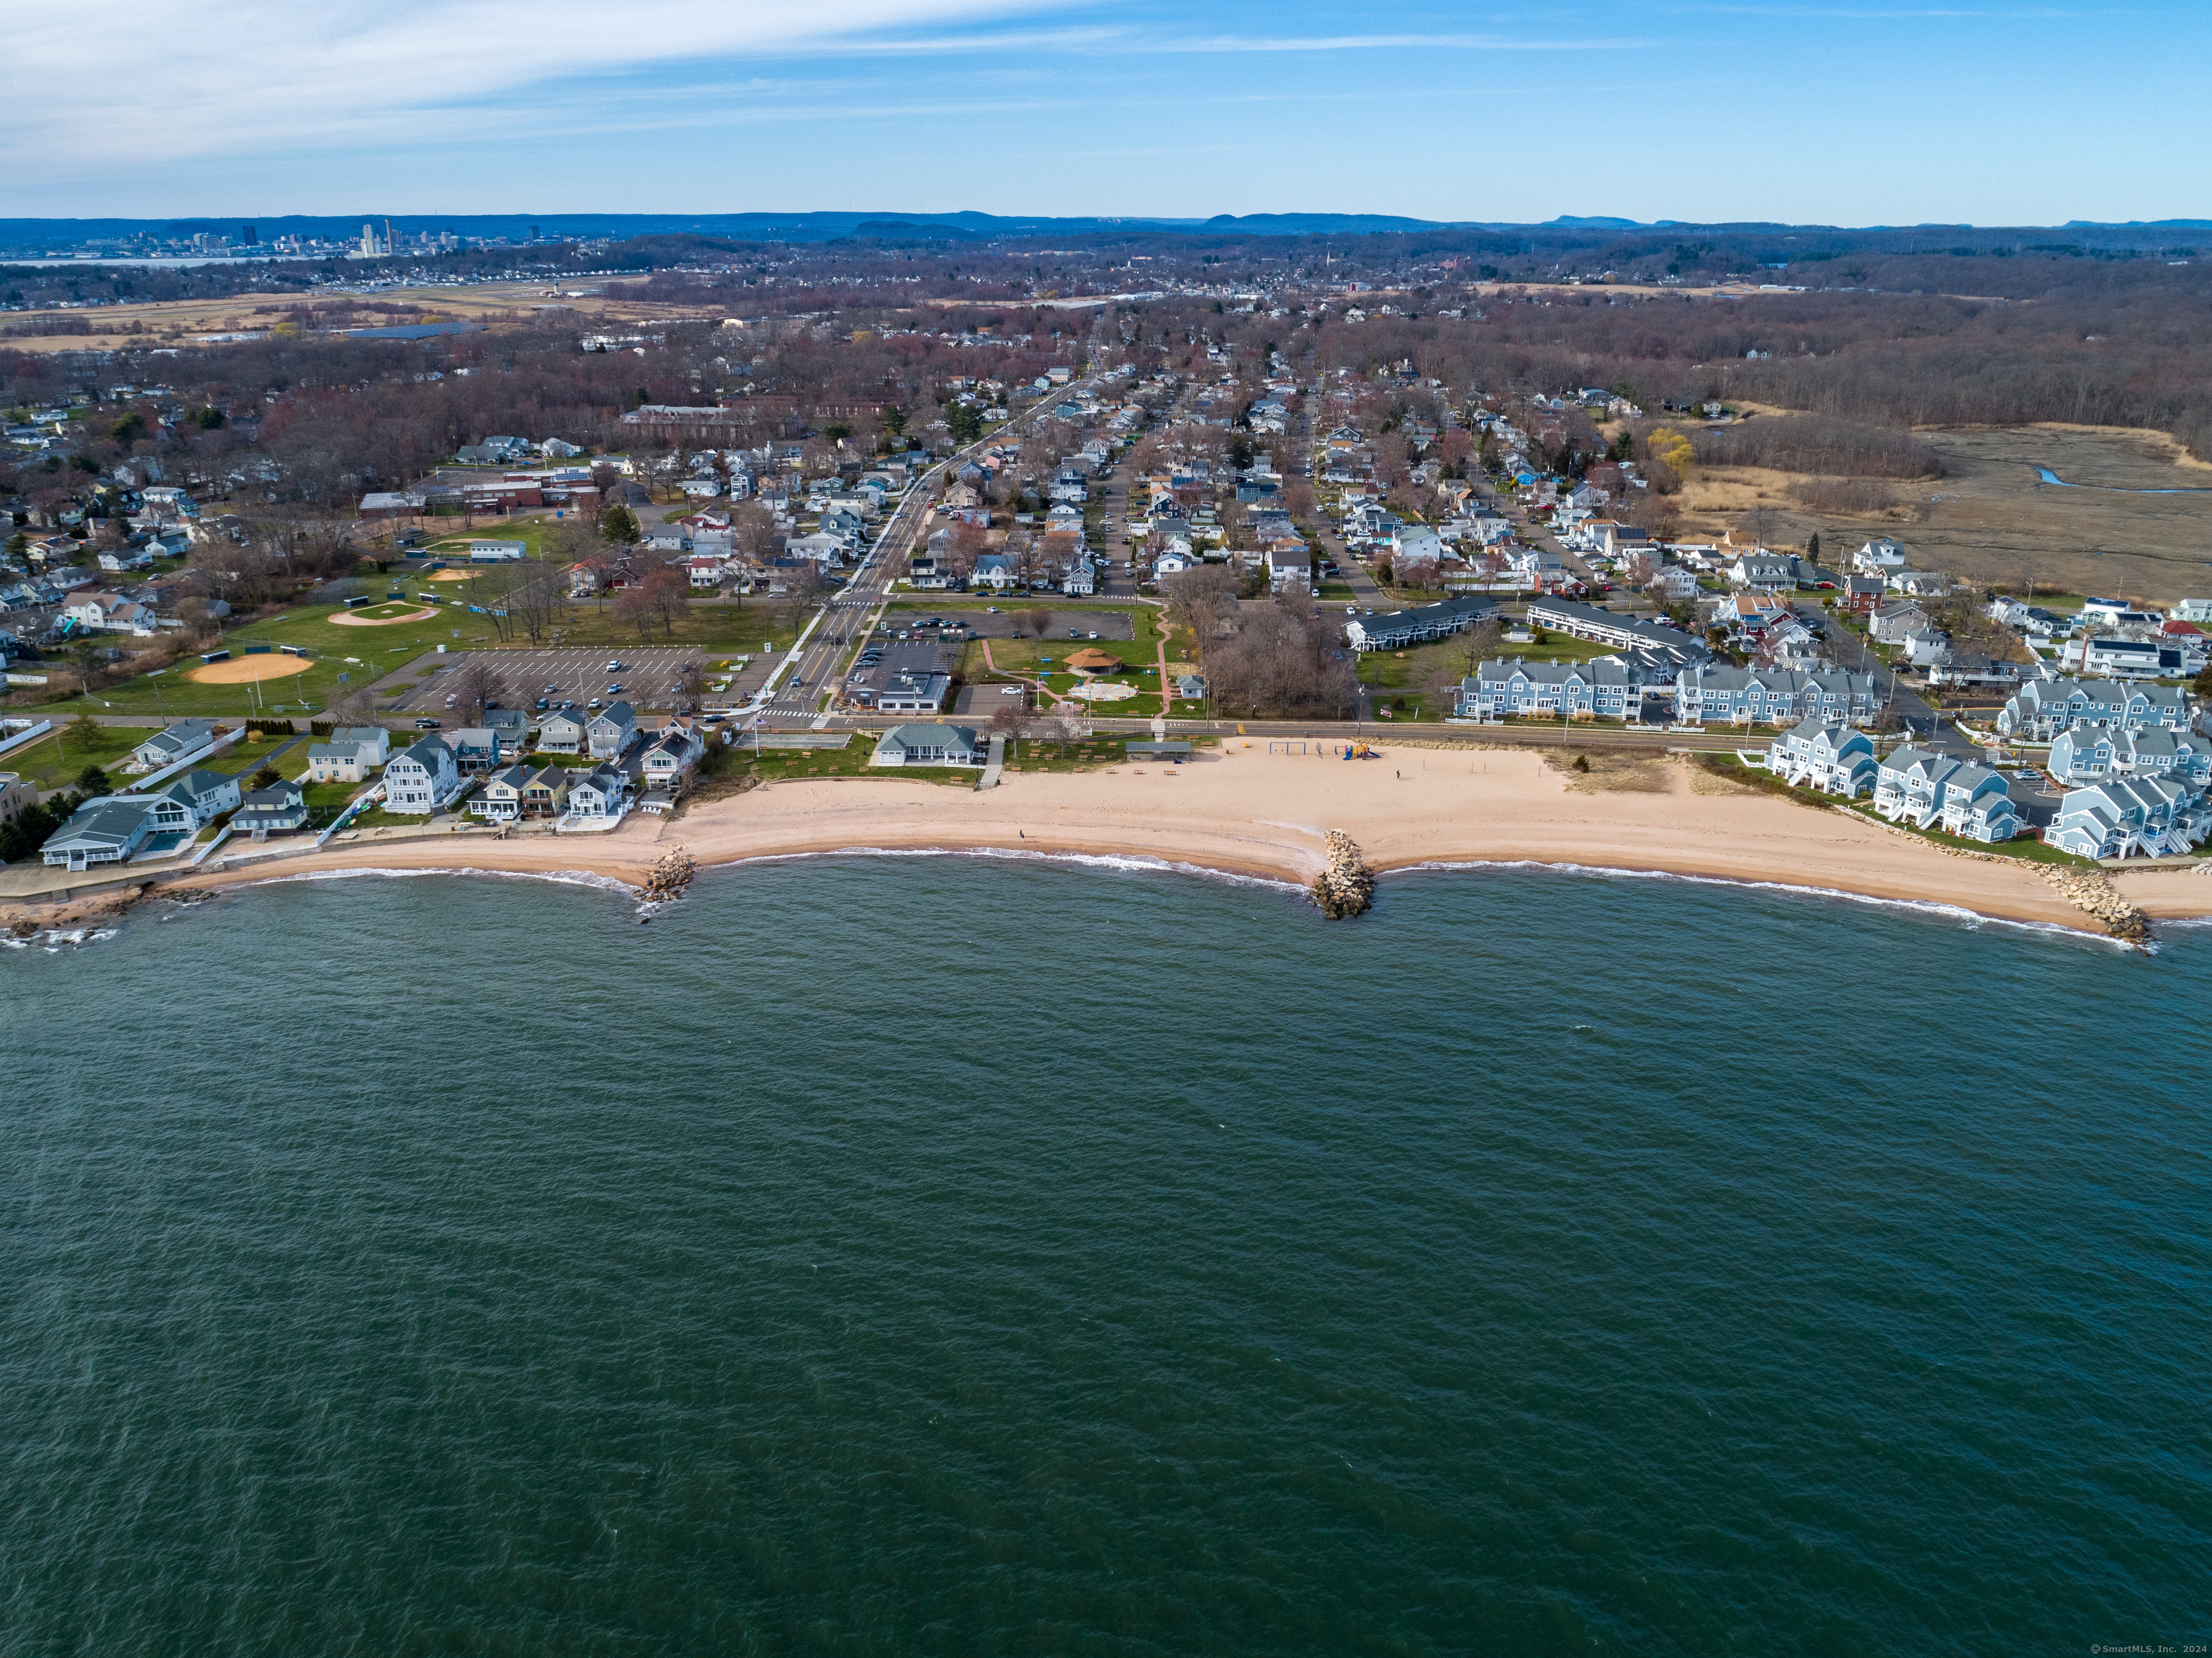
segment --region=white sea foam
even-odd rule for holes
[[[2107,944],[2124,950],[2134,948],[2123,941],[2052,923],[2020,920],[1987,915],[1961,906],[1935,901],[1889,898],[1815,885],[1531,859],[1438,860],[1407,865],[1385,872],[1384,877],[1411,872],[1495,870],[1530,871],[1593,878],[1667,881],[1842,901],[1869,907],[1900,909],[1954,921],[1969,930],[1989,926],[2002,927],[2057,938]]]
[[[111,928],[78,927],[42,930],[24,937],[0,936],[0,946],[16,950],[40,949],[50,954],[59,953],[64,946],[82,946],[107,941],[118,936],[118,929]]]
[[[238,884],[246,887],[371,878],[404,878],[434,876],[494,878],[582,886],[635,897],[637,889],[630,884],[586,871],[518,871],[486,869],[470,866],[396,868],[362,867],[315,871],[272,876]]]
[[[895,858],[967,858],[1057,864],[1138,874],[1180,874],[1304,896],[1305,889],[1296,883],[1225,871],[1182,861],[1118,854],[1101,854],[995,847],[884,848],[862,845],[846,847],[763,855],[704,867],[734,868],[754,865],[842,857]]]

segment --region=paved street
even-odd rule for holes
[[[1014,440],[1042,416],[1049,400],[1041,399],[1028,410],[916,477],[849,580],[825,601],[787,662],[776,665],[774,696],[757,720],[764,726],[789,726],[823,720],[824,697],[844,671],[896,581],[904,575],[912,550],[926,523],[936,480],[963,458],[992,443]],[[1096,380],[1084,380],[1060,393],[1064,396],[1089,388]]]

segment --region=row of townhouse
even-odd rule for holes
[[[1527,615],[1530,626],[1553,629],[1620,650],[1644,645],[1672,653],[1685,665],[1709,660],[1711,653],[1702,641],[1675,628],[1612,612],[1601,607],[1547,597],[1529,602]]]
[[[2131,731],[2157,726],[2172,730],[2186,729],[2191,720],[2189,693],[2179,687],[2100,683],[2093,684],[2069,679],[2030,681],[2008,699],[1996,719],[1997,730],[2004,736],[2049,742],[2064,732],[2088,726]]]
[[[2192,731],[2150,726],[2130,730],[2096,726],[2084,726],[2062,733],[2053,743],[2045,765],[2051,776],[2063,783],[2086,783],[2107,775],[2166,775],[2201,789],[2212,780],[2212,741]]]
[[[1813,672],[1735,668],[1700,664],[1681,669],[1675,680],[1676,720],[1680,725],[1729,724],[1785,724],[1815,719],[1825,724],[1857,724],[1871,721],[1881,701],[1873,676],[1838,671]]]
[[[2186,855],[2212,833],[2212,811],[2202,790],[2168,775],[2115,776],[2067,793],[2045,838],[2046,843],[2087,859]]]
[[[1576,664],[1498,659],[1480,663],[1475,675],[1461,682],[1457,713],[1463,719],[1492,720],[1506,718],[1638,720],[1646,685],[1639,667],[1616,657]]]
[[[1771,771],[1794,786],[1808,786],[1850,799],[1872,789],[1879,771],[1870,738],[1848,726],[1808,719],[1774,740],[1768,751],[1767,762]]]
[[[1946,833],[1989,844],[2010,840],[2021,832],[2021,822],[2004,776],[1990,768],[1936,751],[1909,745],[1898,748],[1880,762],[1875,784],[1875,810],[1892,821],[1909,820],[1915,828],[1925,829],[1938,823]]]

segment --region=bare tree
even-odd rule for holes
[[[675,677],[675,687],[678,711],[688,714],[696,708],[703,689],[704,677],[702,664],[696,660],[688,660],[680,665]]]
[[[465,657],[453,679],[449,682],[450,693],[459,697],[458,706],[471,726],[482,724],[487,701],[492,699],[497,689],[497,677],[486,653],[473,653]]]
[[[1036,605],[1026,610],[1024,619],[1033,633],[1041,640],[1045,636],[1051,625],[1053,612],[1049,606]]]
[[[672,567],[664,567],[650,573],[641,586],[641,590],[648,598],[653,613],[660,621],[666,636],[672,638],[674,616],[688,612],[690,592],[688,576]]]
[[[636,627],[641,642],[649,641],[658,613],[658,606],[654,597],[642,583],[619,589],[614,598],[614,615],[619,623]]]

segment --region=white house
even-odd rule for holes
[[[195,834],[222,812],[234,811],[240,802],[240,784],[237,777],[198,768],[150,792],[118,793],[111,799],[139,805],[149,813],[152,833]]]
[[[1270,548],[1265,556],[1271,592],[1278,592],[1310,591],[1312,584],[1312,565],[1310,552],[1303,546]]]
[[[685,722],[672,720],[650,740],[641,759],[641,774],[647,784],[658,785],[672,792],[696,765],[706,751],[706,742],[696,729]]]
[[[982,763],[976,746],[976,734],[972,728],[951,725],[924,724],[896,726],[885,732],[878,742],[870,763],[879,766],[933,765],[966,766]]]
[[[131,754],[133,762],[149,770],[183,762],[210,751],[213,745],[212,726],[206,720],[189,718],[172,725],[137,746]]]
[[[478,539],[471,541],[468,556],[471,562],[520,562],[527,556],[527,544],[522,541]]]
[[[390,732],[381,726],[342,728],[334,732],[328,741],[311,745],[308,753],[310,776],[315,782],[361,782],[389,758]]]
[[[617,701],[590,719],[587,728],[590,756],[596,759],[617,759],[626,751],[635,737],[636,726],[635,713],[628,701]]]
[[[439,736],[428,734],[389,761],[385,770],[385,809],[396,813],[427,816],[450,804],[459,793],[465,783],[451,749]]]
[[[1859,573],[1869,576],[1884,577],[1891,571],[1905,568],[1908,562],[1905,549],[1888,537],[1879,537],[1864,544],[1854,556],[1853,566]]]
[[[629,779],[620,767],[603,764],[571,781],[568,799],[568,818],[573,822],[595,822],[622,817],[628,807]]]

